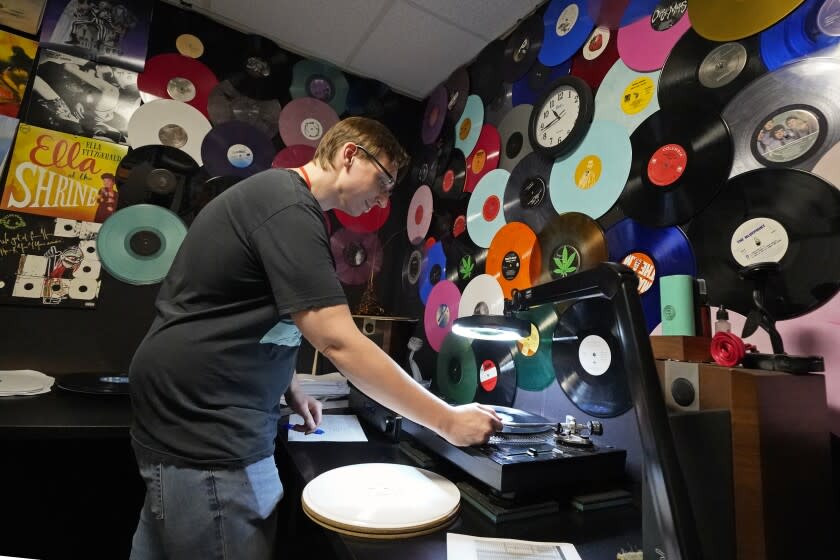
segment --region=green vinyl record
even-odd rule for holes
[[[471,345],[471,339],[449,332],[443,340],[438,356],[435,380],[434,391],[450,404],[466,404],[475,401],[479,380],[478,369]]]
[[[557,315],[552,304],[535,307],[523,312],[516,313],[516,317],[532,322],[532,331],[529,337],[517,341],[513,350],[514,359],[517,375],[517,384],[520,389],[537,392],[545,389],[551,385],[556,378],[552,361],[552,347],[554,332],[557,322]]]

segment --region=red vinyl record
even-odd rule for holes
[[[288,146],[301,144],[316,147],[325,133],[340,120],[338,115],[330,105],[317,99],[309,97],[302,97],[293,100],[284,106],[280,114],[279,121],[279,129],[281,138],[284,144]]]
[[[542,266],[542,260],[541,251],[537,237],[533,230],[523,223],[519,222],[513,222],[505,225],[497,231],[490,245],[485,266],[487,274],[495,277],[500,285],[506,298],[510,298],[513,289],[522,290],[532,287],[539,279]]]
[[[307,145],[292,145],[284,148],[277,153],[272,162],[271,167],[276,168],[290,168],[301,167],[313,159],[315,152],[315,148]]]
[[[360,285],[365,283],[381,269],[382,260],[382,247],[379,238],[374,234],[358,233],[345,229],[341,229],[331,236],[330,240],[331,250],[336,263],[336,271],[339,279],[342,283],[350,285]]]
[[[411,200],[408,210],[406,224],[409,241],[414,245],[418,245],[422,243],[428,232],[431,224],[433,212],[433,197],[431,189],[426,185],[421,185],[415,192]]]
[[[476,146],[466,159],[466,182],[464,191],[470,193],[474,190],[479,180],[489,172],[497,168],[499,164],[501,141],[498,131],[493,125],[483,124]]]
[[[151,57],[146,63],[144,71],[138,75],[137,84],[143,102],[147,103],[156,99],[171,99],[187,103],[202,112],[205,116],[209,116],[208,109],[208,102],[210,94],[218,83],[218,79],[210,68],[197,60],[177,53],[166,53]]]
[[[386,222],[390,214],[391,208],[390,199],[384,208],[377,205],[370,208],[370,210],[357,217],[352,216],[338,209],[334,209],[333,211],[337,219],[345,228],[358,233],[371,233],[379,230]]]
[[[458,312],[461,294],[456,284],[447,280],[441,280],[432,288],[427,300],[424,315],[424,330],[429,344],[436,352],[440,350],[444,339],[451,330],[453,322],[458,318]]]
[[[579,77],[589,84],[594,93],[598,88],[609,70],[619,57],[617,45],[617,30],[602,26],[595,28],[587,41],[573,59],[571,67],[571,75]]]

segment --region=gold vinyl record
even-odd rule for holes
[[[591,268],[597,264],[609,260],[609,255],[604,232],[597,222],[586,214],[575,212],[567,212],[553,218],[537,237],[542,251],[542,270],[538,283],[540,284]]]
[[[757,33],[773,25],[789,14],[804,1],[800,0],[688,0],[688,12],[692,27],[700,35],[710,40],[722,42],[739,40]]]

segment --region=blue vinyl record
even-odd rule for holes
[[[543,44],[538,56],[538,60],[547,66],[556,66],[571,58],[582,46],[588,38],[595,25],[587,0],[552,0],[543,16],[544,32]]]
[[[525,104],[533,105],[540,96],[555,79],[569,74],[571,69],[572,59],[569,59],[556,66],[547,66],[537,61],[525,75],[512,84],[511,93],[511,102],[514,107]]]
[[[461,116],[454,126],[454,134],[455,140],[454,147],[460,150],[465,156],[471,154],[478,140],[484,121],[484,105],[482,99],[477,95],[469,95],[465,107]]]
[[[685,233],[678,227],[653,228],[642,225],[626,217],[605,232],[611,261],[622,263],[634,270],[639,278],[639,291],[647,327],[649,333],[661,322],[660,299],[660,277],[678,274],[696,276],[696,263],[693,250]]]
[[[661,1],[662,0],[630,0],[625,9],[621,19],[619,27],[629,25],[644,17],[650,17],[650,15]]]
[[[436,242],[427,250],[421,265],[421,272],[419,284],[419,294],[424,306],[432,289],[440,280],[446,279],[446,256],[441,242]]]
[[[760,33],[760,52],[762,60],[768,69],[772,71],[791,61],[811,54],[840,42],[840,36],[833,35],[837,30],[837,21],[840,16],[840,3],[826,0],[807,0],[782,20]]]

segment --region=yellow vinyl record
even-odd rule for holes
[[[689,17],[693,28],[698,34],[707,39],[720,42],[736,41],[760,32],[781,20],[801,4],[804,0],[688,0]]]

